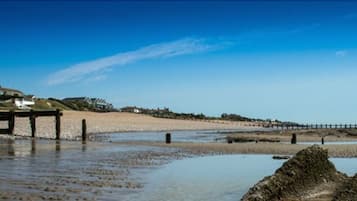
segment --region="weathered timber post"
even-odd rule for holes
[[[295,133],[293,134],[292,135],[291,144],[296,144],[297,142],[297,137]]]
[[[61,126],[61,122],[60,111],[58,108],[56,111],[56,118],[55,116],[56,122],[56,140],[59,140],[60,138]]]
[[[321,144],[324,145],[324,137],[322,137],[321,140]]]
[[[87,137],[87,130],[86,119],[83,119],[82,122],[82,141],[86,141]]]
[[[8,126],[9,130],[9,134],[12,135],[14,134],[15,118],[15,113],[12,109],[9,113]]]
[[[31,132],[31,136],[34,137],[35,137],[36,129],[36,117],[33,110],[30,110],[30,115],[29,120],[30,118]]]
[[[166,143],[166,144],[170,144],[171,142],[171,134],[170,133],[166,133],[165,137]]]

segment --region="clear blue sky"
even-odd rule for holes
[[[226,2],[205,1],[187,2],[121,2],[109,1],[102,3],[93,1],[61,2],[0,2],[0,84],[5,87],[16,88],[39,97],[51,97],[62,98],[70,96],[80,96],[103,97],[118,107],[133,105],[144,107],[168,107],[174,111],[201,113],[218,116],[222,113],[235,113],[251,117],[268,118],[315,123],[328,123],[332,122],[353,123],[357,122],[357,14],[357,4],[352,1],[278,2],[280,1]]]

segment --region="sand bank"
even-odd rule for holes
[[[124,144],[137,145],[155,146],[162,147],[169,147],[178,148],[200,155],[213,154],[262,154],[285,155],[293,155],[302,150],[310,146],[306,144],[297,144],[295,145],[279,143],[235,143],[231,144],[221,143],[174,143],[170,144],[150,142],[133,142],[129,143],[127,142]],[[324,145],[320,147],[327,149],[330,157],[357,157],[357,146],[353,144],[345,144],[337,145]]]

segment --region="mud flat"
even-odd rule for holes
[[[296,134],[297,136],[298,142],[321,142],[321,138],[324,137],[325,142],[340,142],[357,141],[357,129],[348,129],[341,128],[339,129],[314,129],[292,130],[280,130],[266,131],[244,132],[239,132],[227,133],[227,138],[231,139],[232,141],[241,142],[259,141],[266,142],[290,142],[292,134]]]
[[[213,155],[222,154],[260,154],[283,155],[292,155],[312,145],[304,144],[298,144],[294,145],[281,143],[235,143],[231,144],[223,143],[199,143],[177,142],[173,142],[172,144],[168,144],[156,142],[117,142],[115,144],[139,145],[146,146],[166,147],[177,148],[188,151],[194,153],[198,155],[204,155],[209,154]],[[336,144],[332,145],[323,145],[322,147],[328,150],[329,157],[357,157],[357,146],[353,144]]]
[[[304,201],[327,201],[356,200],[357,196],[356,189],[357,185],[356,180],[356,176],[351,178],[344,174],[337,171],[335,167],[328,159],[328,155],[327,150],[315,145],[298,152],[294,157],[286,162],[271,176],[266,177],[251,188],[243,197],[240,201],[280,201],[278,200],[293,201],[301,200]]]

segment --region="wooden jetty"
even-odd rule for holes
[[[61,126],[61,116],[64,114],[59,109],[55,110],[40,110],[18,111],[0,111],[0,121],[7,121],[8,123],[8,128],[4,128],[0,129],[0,134],[7,134],[12,135],[14,134],[14,130],[16,117],[28,117],[30,121],[32,138],[33,137],[35,137],[36,131],[36,118],[39,117],[49,117],[53,116],[55,119],[56,140],[60,140]]]
[[[263,127],[268,128],[274,128],[284,130],[290,130],[309,129],[357,129],[357,124],[278,124],[274,125],[270,124],[271,125],[266,125]]]

